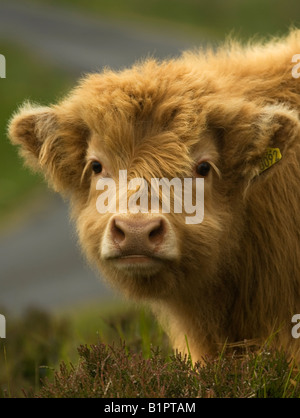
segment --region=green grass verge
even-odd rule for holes
[[[0,104],[0,220],[16,207],[21,207],[28,193],[37,187],[44,187],[44,183],[40,176],[34,175],[24,168],[23,163],[18,156],[17,149],[10,144],[6,134],[8,122],[14,111],[27,99],[37,103],[46,104],[53,102],[64,94],[71,85],[71,78],[59,70],[50,67],[39,58],[32,53],[24,49],[13,44],[0,42],[0,53],[6,57],[6,79],[0,79],[0,95],[1,99]]]
[[[30,310],[20,319],[7,322],[7,340],[0,340],[0,397],[17,397],[74,398],[80,397],[163,398],[223,397],[234,398],[300,398],[300,370],[288,360],[283,352],[270,349],[268,345],[255,350],[248,346],[238,347],[234,350],[225,346],[216,359],[207,359],[203,365],[191,364],[191,359],[172,352],[165,334],[147,310],[137,309],[122,304],[117,307],[113,305],[104,307],[96,306],[78,309],[74,312],[65,313],[55,317],[38,310]]]
[[[151,347],[160,346],[165,357],[171,352],[167,337],[148,310],[134,308],[130,305],[123,303],[102,305],[98,303],[60,313],[55,315],[51,315],[38,309],[30,309],[20,318],[12,318],[9,313],[2,309],[1,313],[5,315],[7,322],[6,339],[0,339],[0,397],[24,397],[24,392],[29,396],[33,396],[38,393],[41,387],[41,379],[47,377],[52,381],[54,376],[54,370],[59,369],[59,365],[63,361],[67,364],[78,362],[78,346],[85,344],[91,345],[104,344],[115,344],[118,348],[125,339],[129,347],[126,352],[142,353],[145,359],[151,357]]]
[[[279,0],[203,0],[199,1],[191,0],[126,0],[92,0],[88,2],[81,0],[41,0],[45,3],[68,6],[94,15],[105,16],[144,22],[164,28],[173,25],[175,29],[179,25],[184,33],[184,25],[187,31],[194,30],[195,33],[204,34],[211,38],[223,38],[233,31],[242,39],[246,39],[250,36],[257,35],[283,34],[291,24],[299,25],[300,3],[296,0],[287,0],[283,2]]]

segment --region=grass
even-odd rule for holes
[[[78,352],[80,357],[79,363],[75,366],[62,363],[59,370],[55,374],[54,381],[47,380],[38,395],[39,397],[62,398],[94,397],[101,398],[238,398],[287,398],[300,397],[299,372],[288,363],[283,353],[273,352],[266,348],[262,350],[257,354],[249,353],[241,358],[234,355],[221,355],[215,360],[208,360],[202,367],[198,362],[192,370],[189,360],[177,353],[164,357],[157,348],[153,348],[150,358],[146,359],[139,353],[132,352],[124,344],[118,347],[101,343],[91,346],[79,346]]]
[[[31,397],[37,394],[41,387],[41,379],[53,377],[53,370],[58,369],[61,362],[77,364],[78,358],[77,347],[84,344],[94,345],[101,344],[114,344],[126,339],[128,345],[128,349],[137,353],[143,353],[144,358],[150,358],[152,345],[161,347],[163,355],[167,356],[170,352],[167,338],[150,313],[145,310],[137,310],[125,304],[117,306],[113,305],[82,307],[75,311],[70,311],[54,315],[45,312],[38,309],[30,309],[20,318],[12,318],[9,312],[1,311],[7,319],[6,339],[0,339],[0,397],[23,397],[25,392],[27,396]]]
[[[50,380],[46,378],[40,391],[36,396],[44,398],[104,398],[241,398],[298,398],[300,394],[300,373],[293,363],[288,361],[284,352],[271,349],[267,343],[262,348],[243,346],[234,351],[225,345],[217,358],[213,359],[205,358],[203,364],[193,364],[189,354],[183,357],[180,353],[173,353],[168,346],[162,348],[143,340],[140,332],[138,344],[134,343],[131,335],[126,333],[126,343],[121,340],[119,344],[113,343],[108,344],[100,338],[96,344],[89,344],[80,345],[78,349],[79,358],[75,364],[62,362]],[[129,322],[140,323],[139,312],[131,313]],[[153,317],[144,311],[146,315],[153,331]],[[149,352],[142,351],[144,346],[148,346]],[[148,332],[146,327],[143,332]]]
[[[14,111],[27,99],[36,102],[43,104],[48,104],[55,101],[59,97],[63,95],[71,85],[71,81],[70,77],[59,71],[48,66],[30,52],[13,44],[0,42],[0,53],[4,55],[6,59],[6,79],[0,79],[0,90],[1,94],[0,111],[0,219],[2,222],[11,211],[16,208],[21,207],[32,190],[45,187],[42,178],[29,172],[24,166],[18,155],[16,148],[9,143],[6,132],[8,122]]]
[[[27,312],[22,319],[11,319],[10,315],[6,313],[7,323],[7,339],[0,339],[0,397],[22,397],[22,390],[26,390],[28,393],[32,394],[40,388],[40,379],[45,376],[51,371],[46,367],[52,367],[56,365],[61,361],[64,348],[71,337],[71,329],[67,320],[63,319],[58,320],[51,317],[47,313],[32,309]]]
[[[182,34],[191,32],[195,34],[204,35],[211,39],[221,39],[233,31],[242,39],[246,39],[250,36],[257,35],[281,34],[287,31],[291,24],[296,25],[300,23],[296,16],[300,17],[300,3],[296,0],[287,0],[283,2],[279,0],[228,0],[224,1],[216,0],[127,0],[92,0],[88,2],[81,0],[43,0],[43,2],[71,7],[80,11],[103,17],[107,16],[115,18],[131,20],[137,23],[149,23],[149,27],[154,26],[165,28],[172,26],[180,30]]]
[[[300,372],[294,364],[288,361],[284,353],[270,348],[267,343],[260,348],[245,345],[234,350],[225,345],[216,359],[206,358],[203,365],[193,364],[189,355],[184,357],[177,353],[172,352],[165,335],[148,310],[136,309],[127,305],[121,305],[117,308],[113,306],[87,308],[54,316],[38,310],[29,310],[22,319],[7,322],[7,340],[0,340],[0,397],[83,398],[209,398],[300,398]]]
[[[151,314],[145,309],[136,309],[130,304],[117,302],[118,304],[110,302],[107,304],[102,304],[101,306],[97,303],[82,307],[78,309],[72,309],[65,313],[60,313],[58,317],[68,317],[74,331],[74,339],[69,350],[69,355],[73,360],[77,355],[77,348],[79,344],[96,344],[100,341],[110,344],[124,340],[128,343],[129,347],[137,352],[143,352],[144,357],[150,357],[151,345],[160,346],[164,354],[170,353],[170,349],[166,335]]]

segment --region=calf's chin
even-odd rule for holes
[[[89,205],[84,209],[76,212],[75,217],[80,243],[90,263],[95,266],[107,283],[126,296],[131,299],[153,302],[157,300],[163,301],[168,304],[172,301],[180,300],[188,305],[191,299],[191,292],[195,295],[211,286],[218,264],[220,242],[223,231],[219,217],[207,215],[202,223],[198,225],[186,225],[184,214],[161,214],[157,215],[140,213],[134,214],[99,214],[93,205]],[[223,221],[228,218],[223,213]]]

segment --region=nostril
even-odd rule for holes
[[[125,240],[126,236],[125,233],[121,227],[120,223],[116,219],[112,221],[112,226],[111,230],[112,236],[115,242],[119,244],[120,243]]]
[[[165,232],[165,226],[163,220],[158,220],[155,225],[154,225],[149,233],[148,238],[150,242],[151,243],[156,245],[161,243],[164,239]]]

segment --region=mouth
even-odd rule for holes
[[[121,256],[114,259],[116,261],[120,263],[127,264],[141,264],[150,263],[154,261],[154,259],[155,258],[144,255],[128,255],[124,256]]]
[[[143,254],[132,254],[128,255],[120,255],[108,258],[107,260],[113,263],[116,268],[123,269],[121,268],[136,270],[146,270],[150,271],[153,270],[157,271],[162,265],[163,260],[157,257],[152,256]]]

